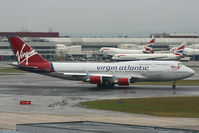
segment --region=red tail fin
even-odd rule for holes
[[[144,48],[143,52],[146,53],[154,53],[153,48],[154,42],[155,44],[155,39],[152,39],[151,41],[147,43],[147,44]]]
[[[149,47],[145,47],[145,51],[143,52],[148,53],[152,53],[153,54],[154,53],[153,49]]]
[[[176,49],[178,50],[183,49],[181,50],[185,49],[185,46],[187,45],[183,44],[181,45]]]
[[[16,56],[18,64],[21,66],[29,67],[33,67],[38,69],[39,70],[49,70],[50,68],[50,63],[46,60],[33,49],[20,38],[16,36],[9,36],[8,39],[10,43],[10,45],[11,45],[15,56]]]
[[[155,39],[152,39],[151,41],[146,44],[151,44],[155,43]]]

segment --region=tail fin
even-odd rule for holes
[[[183,43],[178,47],[174,47],[170,49],[170,52],[173,53],[177,50],[179,50],[183,51],[186,46],[186,45],[187,44]]]
[[[46,60],[33,49],[20,38],[16,36],[8,36],[8,39],[13,50],[14,54],[15,55],[19,66],[21,66],[23,68],[29,69],[42,70],[49,71],[50,69],[50,62],[49,62]]]
[[[179,47],[171,49],[171,51],[173,54],[181,56],[182,58],[185,57],[183,53],[184,53],[184,49],[186,46],[183,42]]]
[[[186,46],[184,43],[180,45],[177,49],[178,50],[184,50],[184,49]]]
[[[143,52],[146,53],[154,53],[153,47],[155,42],[155,39],[152,39],[152,40],[148,42],[146,46],[144,48]]]
[[[154,44],[155,43],[155,39],[153,39],[146,44]]]

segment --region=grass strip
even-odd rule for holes
[[[199,97],[165,97],[163,98],[139,98],[125,99],[105,100],[94,101],[84,102],[80,103],[80,105],[85,106],[89,108],[105,110],[116,111],[131,113],[144,114],[158,116],[180,117],[184,117],[199,118]]]
[[[8,74],[0,74],[0,76],[4,76],[15,75],[24,75],[21,73],[12,73],[14,74],[10,73],[6,73]]]
[[[6,67],[4,68],[0,68],[0,72],[9,72],[7,73],[11,72],[22,73],[27,72],[16,68],[10,67]]]

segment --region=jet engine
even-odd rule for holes
[[[118,78],[118,83],[117,81],[118,85],[129,85],[130,83],[130,79],[128,78]]]
[[[102,77],[100,76],[90,76],[90,80],[89,80],[91,84],[102,84]]]

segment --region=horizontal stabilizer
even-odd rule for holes
[[[14,62],[8,65],[11,65],[17,67],[29,69],[37,69],[39,67],[35,66],[28,66],[18,65],[18,63],[16,62]]]

